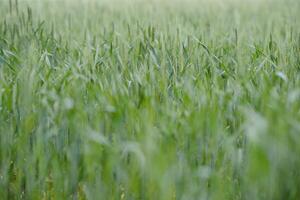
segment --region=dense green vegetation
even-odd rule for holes
[[[186,199],[296,199],[300,197],[300,5],[299,0],[211,1],[82,1],[76,0],[46,1],[30,0],[16,1],[0,0],[0,199],[137,199]]]

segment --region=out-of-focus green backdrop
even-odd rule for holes
[[[231,0],[195,1],[149,1],[143,0],[129,1],[30,0],[18,1],[0,0],[0,199],[124,199],[166,199],[296,199],[300,197],[300,19],[300,2],[296,0],[253,1]]]

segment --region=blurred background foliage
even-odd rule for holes
[[[300,159],[300,72],[300,2],[296,0],[252,1],[224,0],[202,1],[120,1],[38,0],[7,1],[1,0],[0,6],[0,199],[214,199],[296,199],[300,197]]]

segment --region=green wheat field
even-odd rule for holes
[[[300,0],[292,0],[107,0],[0,0],[0,199],[44,200],[48,199],[129,200],[295,200],[300,199]]]

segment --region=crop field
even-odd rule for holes
[[[0,199],[31,199],[159,200],[296,200],[300,198],[300,0],[292,0],[108,0],[0,0]]]

